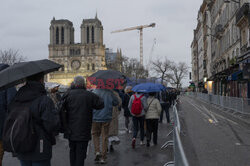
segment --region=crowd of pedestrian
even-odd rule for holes
[[[114,151],[114,145],[119,144],[118,129],[119,114],[122,110],[125,118],[125,129],[127,133],[132,133],[132,138],[131,145],[134,150],[136,146],[137,135],[140,134],[140,145],[151,146],[151,139],[153,134],[153,144],[157,146],[158,123],[162,123],[165,111],[167,123],[171,122],[169,114],[169,109],[176,99],[177,95],[176,91],[172,90],[167,90],[158,93],[152,92],[146,94],[138,92],[134,93],[131,86],[127,86],[124,90],[104,89],[87,90],[84,77],[80,76],[75,77],[69,89],[62,96],[58,92],[58,86],[54,87],[47,92],[44,86],[44,74],[40,73],[27,78],[26,84],[17,91],[13,87],[0,92],[0,166],[2,165],[4,150],[11,152],[20,160],[21,166],[51,166],[52,146],[56,144],[56,136],[59,132],[64,134],[64,138],[69,140],[70,157],[70,166],[83,166],[87,155],[87,150],[90,140],[93,140],[95,152],[95,163],[106,164],[108,151]],[[0,65],[0,70],[9,67],[6,65]]]

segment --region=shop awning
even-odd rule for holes
[[[240,70],[236,72],[229,76],[228,75],[228,80],[231,81],[235,81],[239,79],[239,76],[242,72],[242,70]]]

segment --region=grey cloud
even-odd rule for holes
[[[49,27],[50,22],[54,15],[58,19],[62,18],[71,20],[74,23],[76,43],[80,41],[80,26],[83,18],[93,18],[97,9],[98,15],[104,26],[104,42],[106,47],[110,47],[115,50],[120,47],[125,55],[139,58],[139,34],[135,31],[116,34],[109,34],[113,30],[144,24],[148,24],[156,21],[157,27],[153,29],[145,29],[144,34],[144,51],[145,59],[149,59],[150,51],[155,37],[157,42],[153,55],[153,58],[158,56],[162,57],[166,56],[175,61],[184,61],[190,65],[190,46],[192,39],[193,30],[195,27],[197,12],[202,0],[117,0],[76,0],[72,1],[64,0],[25,0],[21,1],[17,0],[5,0],[0,7],[0,49],[5,49],[12,48],[19,49],[22,54],[30,59],[42,59],[48,57]]]

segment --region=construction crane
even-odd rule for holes
[[[139,30],[140,32],[140,63],[142,67],[143,65],[143,29],[146,28],[153,27],[151,28],[155,27],[156,24],[154,23],[148,25],[144,25],[133,27],[120,30],[113,31],[110,33],[117,33],[122,32],[135,30]]]

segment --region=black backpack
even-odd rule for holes
[[[15,103],[15,104],[11,106],[10,111],[5,121],[4,125],[2,141],[4,150],[8,152],[19,153],[23,153],[32,152],[35,150],[37,141],[38,141],[38,137],[35,131],[35,125],[30,108],[32,102],[28,102],[26,103]]]

